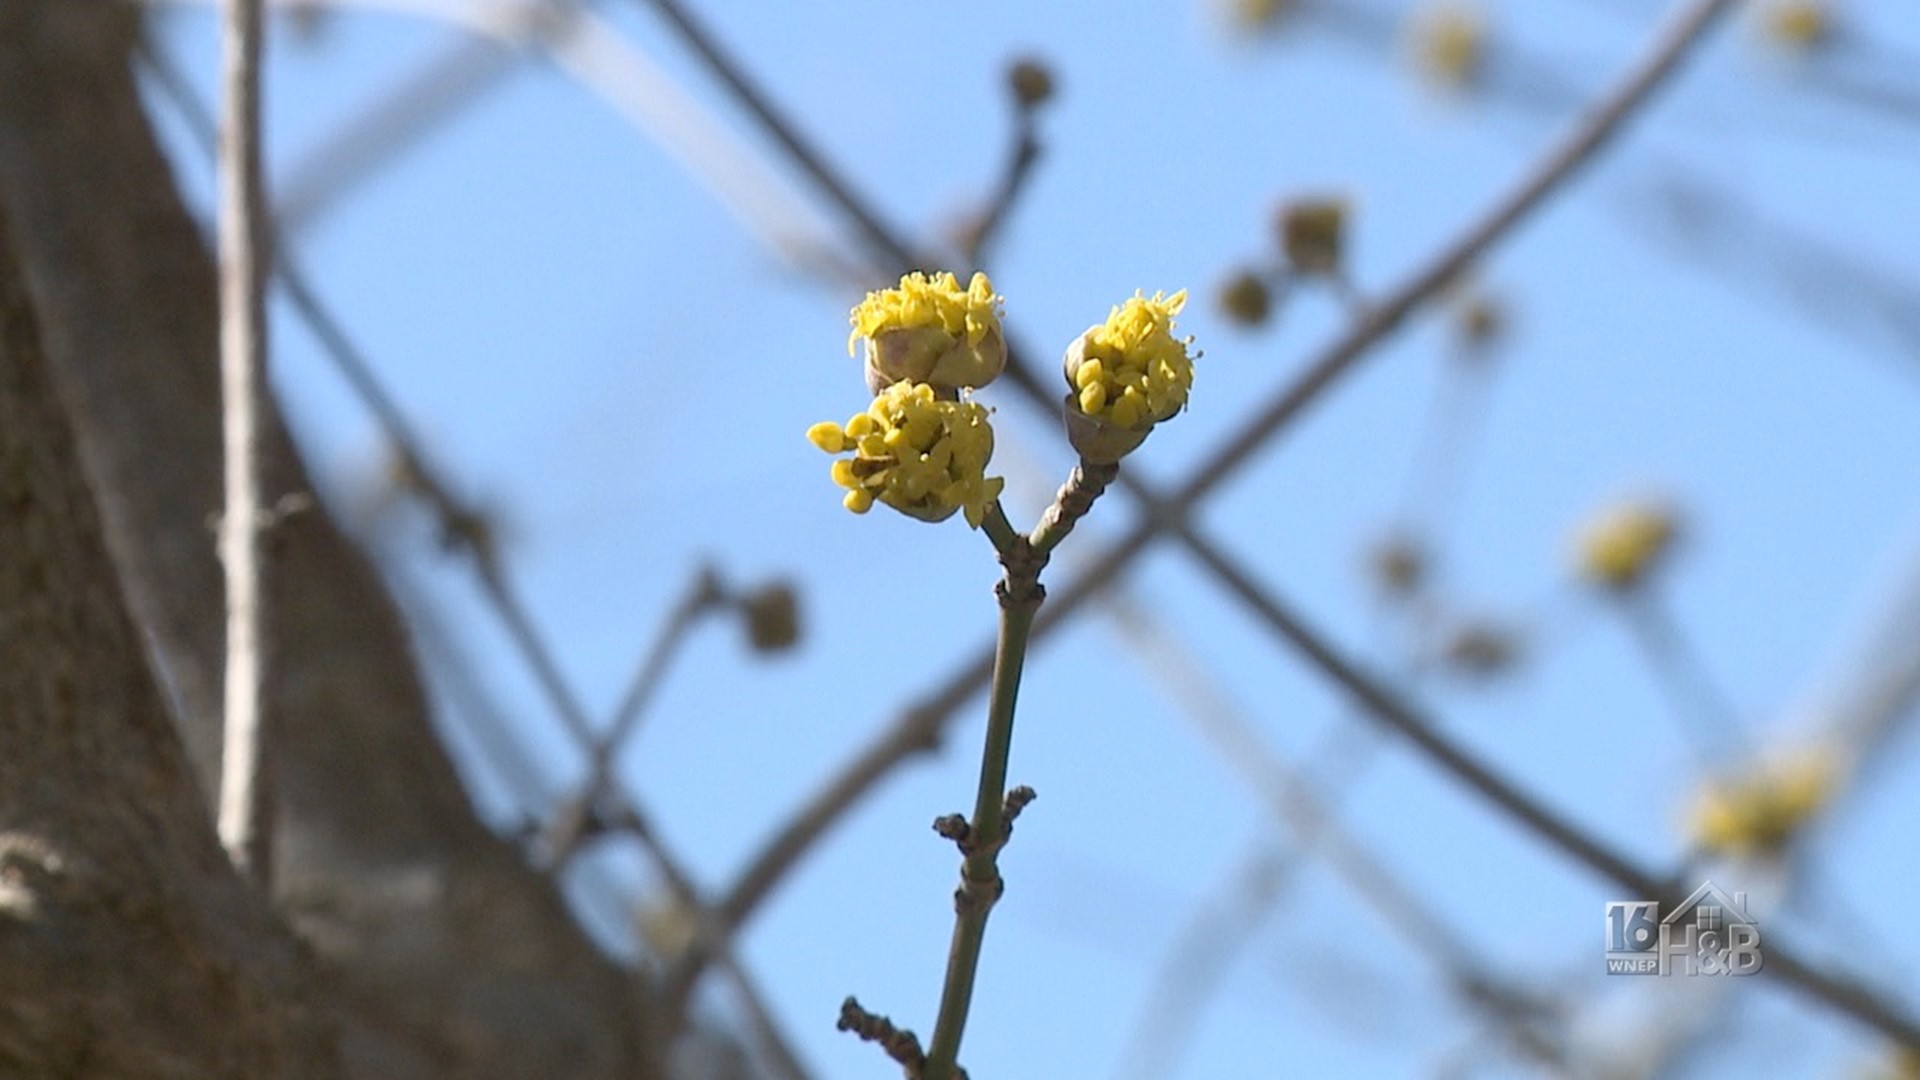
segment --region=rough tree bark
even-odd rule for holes
[[[206,242],[183,207],[141,106],[129,63],[140,15],[131,5],[65,0],[0,0],[0,201],[23,272],[7,278],[35,309],[47,375],[64,406],[99,512],[98,528],[174,709],[175,743],[153,726],[159,699],[135,693],[143,676],[122,619],[123,656],[72,651],[95,634],[74,622],[53,638],[14,613],[83,606],[100,620],[112,589],[100,569],[28,561],[7,582],[26,596],[0,595],[0,625],[63,654],[58,676],[15,672],[35,662],[9,645],[0,660],[11,680],[0,710],[29,692],[50,714],[0,714],[0,829],[38,805],[82,808],[115,845],[57,850],[69,866],[98,866],[126,891],[102,894],[164,923],[194,925],[216,898],[234,913],[224,941],[293,953],[233,891],[205,838],[220,760],[221,583],[208,518],[220,505],[216,290]],[[105,939],[47,937],[44,948],[73,948],[72,964],[44,996],[103,977],[143,982],[151,997],[232,1025],[254,1013],[262,1023],[221,1061],[285,1050],[312,1025],[286,1019],[338,1012],[347,1073],[390,1080],[446,1076],[658,1076],[656,1057],[639,1041],[646,998],[640,982],[600,954],[577,928],[551,884],[478,821],[428,722],[427,704],[401,620],[373,569],[322,510],[295,514],[276,527],[272,589],[281,663],[270,698],[271,767],[279,793],[273,904],[329,971],[321,999],[306,998],[298,963],[216,965],[217,948],[191,966],[205,987],[146,963],[125,971]],[[269,416],[268,496],[307,491],[307,476],[278,415]],[[0,1024],[10,1027],[35,1011],[33,978],[0,972]],[[14,773],[57,751],[77,756],[73,768],[36,774],[34,788],[16,786]],[[204,813],[192,822],[173,791],[198,787]],[[94,521],[62,526],[98,547]],[[154,778],[184,759],[183,786]],[[18,548],[11,502],[3,547]],[[6,438],[33,444],[7,413]],[[174,882],[188,873],[211,900]],[[113,772],[84,755],[122,764]]]
[[[307,954],[231,867],[215,838],[118,590],[66,423],[57,408],[24,282],[0,212],[0,582],[0,967],[0,1076],[328,1077],[340,1074],[331,1019]]]

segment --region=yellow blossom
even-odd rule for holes
[[[951,271],[928,275],[917,272],[902,277],[897,288],[871,292],[851,313],[850,355],[859,341],[866,341],[866,368],[870,389],[877,394],[887,386],[902,382],[931,384],[943,397],[952,397],[958,389],[982,387],[996,378],[1005,365],[1006,348],[999,315],[1001,300],[985,274],[975,273],[964,291]]]
[[[1775,43],[1792,51],[1807,52],[1827,43],[1833,36],[1833,17],[1827,0],[1781,0],[1766,8],[1762,14],[1764,34]]]
[[[1260,30],[1269,29],[1291,13],[1297,5],[1297,0],[1227,0],[1226,12],[1231,22],[1238,28],[1249,30]]]
[[[853,457],[835,461],[830,475],[846,492],[842,503],[854,513],[865,513],[877,500],[920,520],[939,521],[962,509],[969,524],[977,529],[1004,486],[1003,478],[983,475],[994,446],[986,408],[973,402],[944,400],[928,384],[897,382],[881,391],[866,412],[853,416],[844,425],[823,421],[806,432],[811,443],[829,453],[853,452]]]
[[[1920,1050],[1895,1046],[1889,1049],[1886,1058],[1869,1066],[1858,1073],[1862,1080],[1920,1080]]]
[[[1486,29],[1483,17],[1476,8],[1443,1],[1439,4],[1416,13],[1411,35],[1414,60],[1421,73],[1440,86],[1457,90],[1468,88],[1477,78],[1484,61],[1486,49]]]
[[[1064,406],[1069,441],[1085,461],[1112,464],[1141,443],[1153,425],[1177,415],[1187,403],[1193,377],[1191,339],[1173,336],[1173,319],[1183,308],[1188,296],[1183,289],[1170,297],[1158,292],[1150,299],[1139,294],[1112,309],[1106,323],[1092,327],[1071,344],[1064,357],[1064,372],[1069,389]]]
[[[1337,274],[1342,268],[1348,207],[1347,200],[1337,197],[1307,197],[1288,201],[1281,208],[1278,218],[1278,234],[1282,250],[1294,270],[1303,275]]]
[[[1107,315],[1106,322],[1080,335],[1067,350],[1066,375],[1082,413],[1127,429],[1160,423],[1187,407],[1187,393],[1194,383],[1194,361],[1186,352],[1193,339],[1173,337],[1173,316],[1188,304],[1185,287],[1171,296],[1157,291],[1151,301],[1138,294]]]
[[[1794,759],[1778,761],[1761,767],[1747,775],[1708,783],[1695,799],[1690,814],[1690,827],[1694,838],[1703,848],[1729,855],[1765,854],[1779,850],[1797,829],[1825,803],[1832,789],[1834,770],[1832,760],[1824,753],[1810,752]]]
[[[1670,549],[1678,533],[1676,518],[1668,507],[1652,502],[1631,502],[1618,505],[1602,512],[1581,531],[1577,541],[1577,563],[1580,573],[1594,583],[1616,591],[1624,591],[1635,587]]]

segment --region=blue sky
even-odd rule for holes
[[[798,653],[767,663],[747,653],[734,626],[706,625],[692,639],[620,767],[705,886],[720,890],[792,807],[993,634],[991,550],[962,525],[845,513],[804,428],[864,407],[859,365],[845,355],[846,313],[862,289],[783,262],[681,161],[556,67],[532,60],[303,223],[290,242],[451,476],[503,515],[512,563],[571,677],[595,711],[611,710],[641,650],[703,562],[744,584],[785,576],[802,588],[806,634]],[[1915,124],[1815,93],[1816,67],[1779,54],[1742,17],[1727,25],[1613,153],[1499,249],[1479,278],[1511,311],[1444,520],[1442,590],[1458,607],[1542,628],[1517,675],[1487,686],[1431,680],[1416,693],[1460,740],[1605,837],[1662,867],[1682,853],[1677,819],[1702,766],[1621,619],[1569,580],[1569,534],[1590,511],[1623,493],[1660,492],[1684,509],[1687,537],[1661,593],[1757,746],[1819,726],[1818,695],[1911,566],[1920,531],[1920,342],[1861,312],[1866,278],[1820,269],[1837,294],[1811,312],[1780,282],[1823,246],[1893,283],[1917,283]],[[1343,324],[1326,292],[1306,289],[1263,331],[1235,328],[1212,303],[1218,282],[1266,249],[1273,205],[1288,195],[1336,191],[1353,199],[1351,273],[1363,294],[1390,288],[1519,178],[1572,118],[1539,100],[1538,71],[1589,101],[1631,61],[1659,14],[1651,1],[1489,3],[1496,96],[1446,97],[1414,79],[1397,40],[1358,43],[1311,13],[1267,38],[1230,34],[1215,9],[1189,3],[904,5],[875,3],[705,5],[715,30],[891,223],[932,239],[991,188],[1009,133],[1000,72],[1016,53],[1045,57],[1062,94],[1039,118],[1045,154],[989,266],[1015,336],[1043,361],[1134,290],[1194,290],[1181,326],[1204,350],[1191,408],[1125,466],[1163,488],[1190,474]],[[1283,831],[1108,619],[1091,610],[1037,649],[1023,687],[1011,778],[1040,790],[1003,862],[1009,893],[994,915],[963,1059],[976,1077],[1115,1076],[1175,935]],[[938,998],[956,859],[926,823],[971,801],[983,702],[972,704],[939,757],[906,766],[854,810],[750,925],[742,951],[819,1076],[891,1076],[892,1065],[831,1026],[846,993],[926,1034]],[[1206,532],[1375,669],[1405,670],[1378,620],[1363,555],[1399,514],[1427,413],[1452,359],[1447,321],[1429,316],[1399,335],[1202,508]],[[1322,867],[1308,867],[1236,952],[1176,1075],[1211,1078],[1425,1073],[1486,1036],[1437,970]],[[1600,976],[1601,905],[1617,891],[1538,844],[1389,740],[1343,798],[1345,824],[1495,969],[1580,1005],[1631,993]],[[1916,929],[1880,901],[1914,889],[1915,745],[1907,736],[1811,840],[1802,901],[1770,922],[1915,999]],[[1164,545],[1137,563],[1127,586],[1279,755],[1308,763],[1353,718],[1321,677],[1281,649],[1183,553]],[[270,52],[269,161],[290,189],[311,153],[457,39],[436,23],[359,5],[306,39],[279,32]],[[1688,1066],[1699,1075],[1828,1075],[1873,1057],[1872,1039],[1769,987],[1741,987]],[[312,460],[343,507],[363,503],[381,462],[381,434],[297,321],[277,307],[274,378]],[[418,521],[397,542],[557,791],[583,770],[458,563],[438,558]],[[594,7],[741,146],[801,232],[840,225],[641,4]],[[1030,523],[1072,463],[1055,422],[999,386],[989,389],[1014,521]],[[1914,92],[1920,21],[1901,0],[1858,0],[1839,8],[1851,39],[1819,63]],[[1655,196],[1679,175],[1762,223],[1714,261]],[[209,90],[217,51],[206,9],[185,4],[165,21],[165,47]],[[1135,508],[1116,493],[1055,559],[1054,580],[1128,525]],[[579,877],[597,894],[653,888],[633,850],[611,843]],[[204,208],[210,169],[160,106],[185,190]],[[490,814],[515,816],[498,779],[472,769]],[[1352,0],[1393,26],[1399,4]]]

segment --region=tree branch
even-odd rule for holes
[[[264,589],[267,513],[261,474],[265,452],[260,419],[265,409],[267,347],[262,240],[264,218],[260,114],[262,15],[260,0],[226,0],[222,21],[224,130],[220,141],[218,239],[220,259],[221,365],[225,498],[219,541],[226,597],[226,649],[223,759],[218,820],[220,838],[234,864],[259,885],[270,880],[272,788],[265,767],[267,684],[270,673],[268,592]]]

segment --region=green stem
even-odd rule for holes
[[[1032,624],[1043,594],[1029,581],[1022,585],[1010,576],[1002,587],[1000,628],[989,702],[988,723],[974,813],[963,849],[966,853],[955,899],[956,921],[938,1015],[922,1076],[923,1080],[951,1080],[957,1073],[956,1061],[970,1005],[988,915],[1002,888],[996,860],[1007,836],[1004,815],[1007,775],[1017,694]]]
[[[1014,551],[1021,536],[1007,518],[1000,501],[996,499],[988,508],[987,513],[982,523],[982,530],[993,544],[998,554],[1004,559]]]
[[[1073,471],[1028,539],[1028,543],[1033,553],[1044,558],[1060,544],[1119,474],[1118,463],[1096,464],[1083,459]]]

